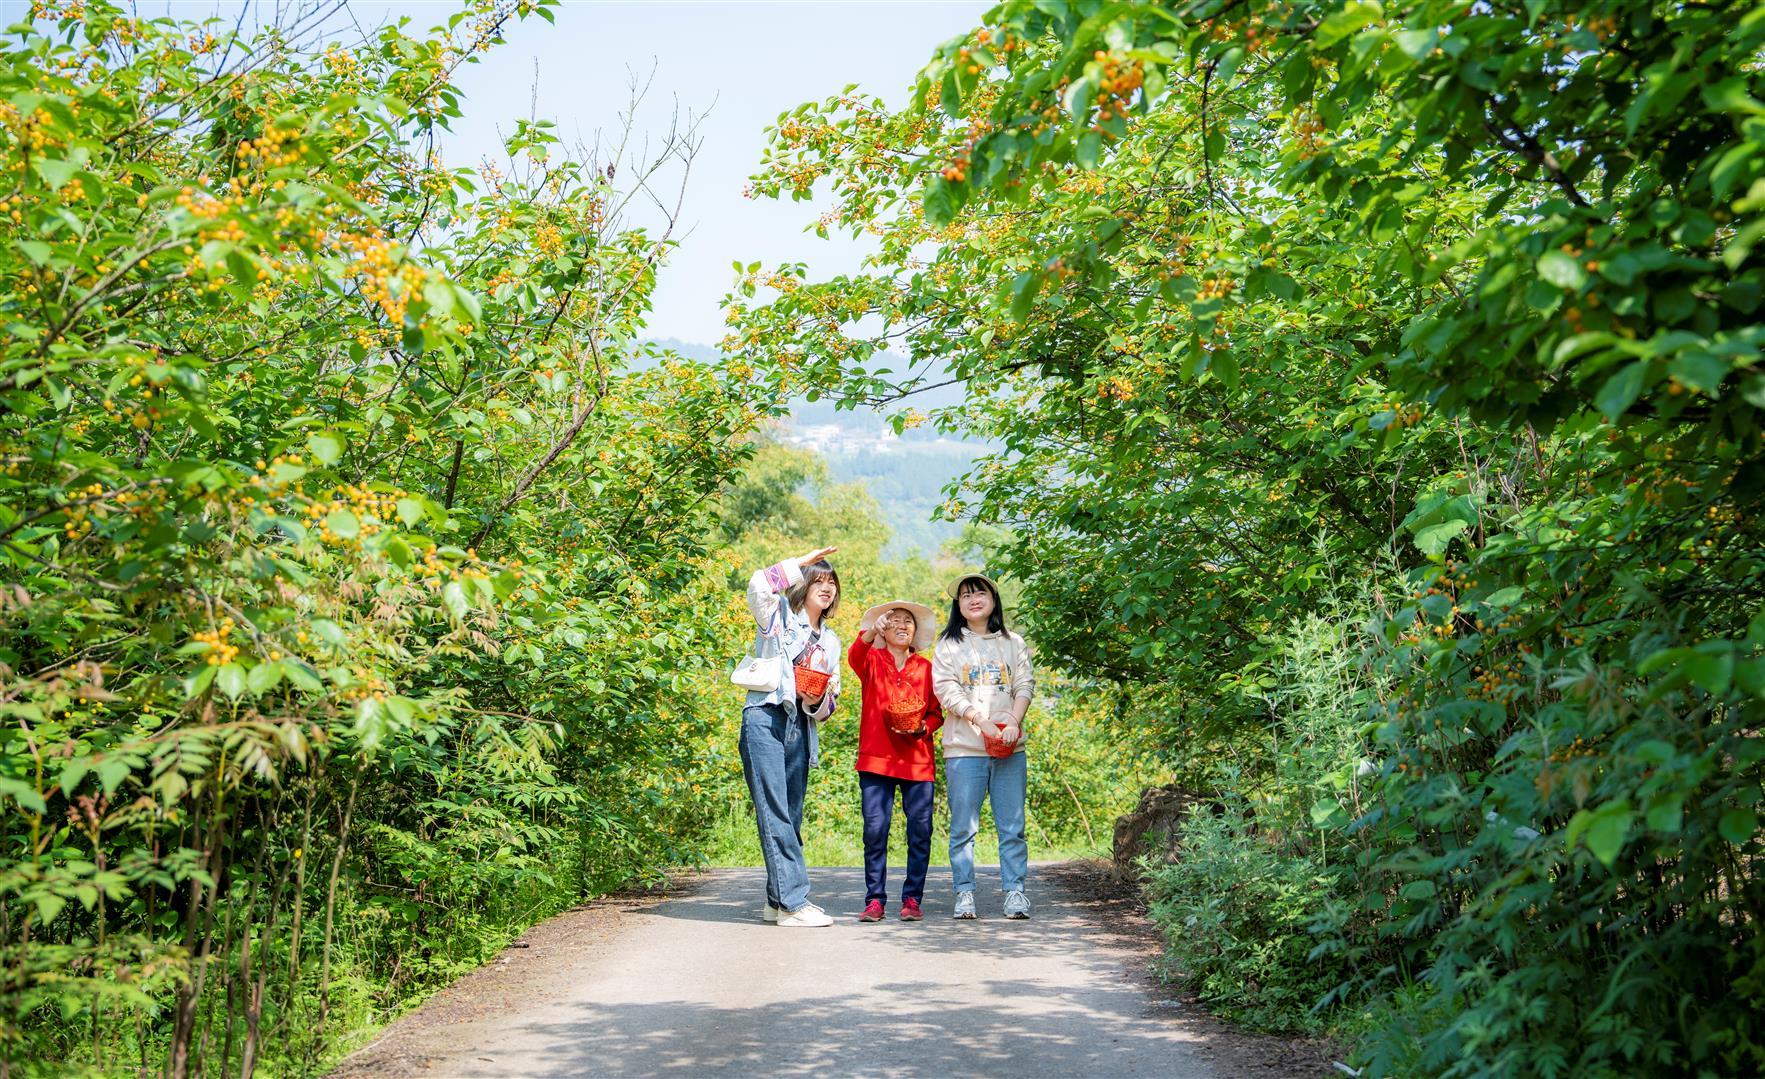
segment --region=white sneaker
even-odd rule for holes
[[[1030,904],[1024,892],[1020,889],[1007,892],[1004,899],[1003,908],[1004,916],[1008,919],[1028,919],[1030,915]]]
[[[977,918],[974,894],[972,890],[956,893],[953,918],[960,920],[972,920]]]
[[[768,923],[776,923],[784,912],[783,908],[774,906],[768,901],[765,905],[763,912],[763,920]],[[825,913],[817,904],[811,902],[806,904],[809,908]]]
[[[780,912],[776,924],[781,927],[824,927],[832,925],[833,919],[822,910],[812,904],[808,904],[794,912]]]

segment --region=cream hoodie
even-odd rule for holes
[[[963,718],[971,708],[977,708],[986,716],[1010,716],[1015,699],[1031,700],[1035,688],[1029,648],[1015,632],[978,634],[964,627],[960,643],[939,636],[935,647],[933,665],[933,687],[946,716],[941,739],[945,757],[985,756],[987,747],[975,729]],[[1027,727],[1022,727],[1024,734],[1016,749],[1022,753],[1027,740]]]

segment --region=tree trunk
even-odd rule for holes
[[[329,974],[333,935],[336,893],[354,806],[358,790],[360,775],[359,770],[351,783],[340,825],[327,888],[324,936],[322,945],[319,990],[320,1009],[317,1030],[320,1035],[324,1031],[329,1012]]]

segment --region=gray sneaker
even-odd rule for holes
[[[1028,919],[1030,915],[1030,903],[1025,894],[1022,890],[1013,890],[1006,893],[1003,905],[1004,916],[1008,919]]]
[[[974,894],[972,890],[956,893],[953,918],[960,920],[972,920],[976,918],[976,910]]]

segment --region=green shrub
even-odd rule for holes
[[[1151,916],[1161,925],[1168,943],[1167,967],[1218,1015],[1260,1030],[1316,1032],[1327,1025],[1314,1006],[1345,976],[1340,962],[1330,958],[1312,959],[1315,942],[1309,929],[1326,900],[1339,890],[1347,867],[1327,867],[1313,851],[1258,832],[1236,799],[1223,814],[1193,811],[1180,826],[1181,855],[1174,862],[1150,867],[1147,885]]]

